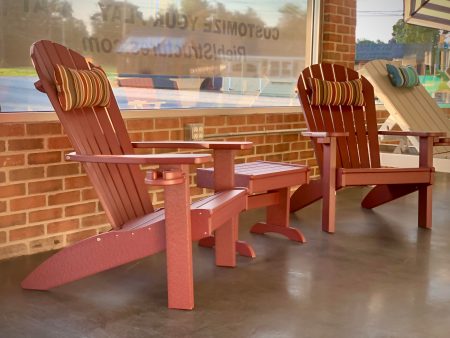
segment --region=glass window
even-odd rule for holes
[[[149,109],[215,107],[291,106],[299,70],[305,67],[307,33],[312,30],[307,27],[307,14],[312,5],[312,0],[290,0],[270,1],[231,0],[222,2],[214,0],[26,0],[0,0],[0,107],[3,112],[52,110],[47,98],[35,90],[33,84],[36,78],[29,56],[30,45],[36,40],[47,39],[61,43],[78,51],[106,71],[121,108]]]
[[[450,32],[403,23],[403,0],[380,0],[376,1],[364,0],[357,0],[357,20],[356,35],[357,39],[356,52],[356,70],[370,60],[379,59],[393,60],[405,65],[412,65],[417,69],[421,83],[441,107],[450,108]]]

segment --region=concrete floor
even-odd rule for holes
[[[417,228],[415,194],[370,211],[361,209],[358,203],[368,188],[352,188],[338,193],[337,232],[333,236],[320,231],[320,204],[316,203],[302,211],[292,215],[292,225],[302,230],[309,242],[300,245],[276,236],[260,236],[247,233],[249,226],[264,215],[260,210],[245,213],[242,217],[240,237],[252,243],[257,254],[257,259],[238,258],[238,267],[234,269],[214,267],[212,251],[195,246],[195,295],[196,307],[194,311],[167,310],[166,304],[165,259],[163,253],[46,292],[26,291],[18,287],[22,278],[50,254],[42,254],[0,262],[0,337],[66,337],[338,337],[450,337],[450,174],[439,174],[434,194],[434,227],[432,231]]]

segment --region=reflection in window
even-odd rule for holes
[[[376,2],[357,0],[357,24],[356,33],[357,37],[356,54],[356,70],[370,60],[379,59],[391,60],[400,64],[413,66],[417,69],[421,83],[441,107],[450,107],[450,34],[445,31],[403,23],[403,0],[381,0]]]
[[[29,47],[36,40],[47,39],[61,43],[78,51],[106,70],[121,108],[173,108],[286,105],[292,105],[290,98],[295,94],[292,89],[298,75],[297,71],[304,68],[307,13],[308,0],[281,0],[276,2],[241,0],[231,0],[223,3],[215,0],[101,0],[97,1],[79,0],[24,0],[18,1],[0,1],[0,104],[3,111],[51,110],[50,103],[33,88],[35,76],[29,57]],[[271,83],[274,79],[278,82],[277,91],[273,93]],[[221,79],[215,81],[211,88],[210,79]],[[205,86],[214,90],[204,90]]]

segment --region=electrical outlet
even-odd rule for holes
[[[190,141],[192,141],[203,140],[204,136],[204,125],[201,123],[190,123],[185,125],[184,129],[185,133],[185,140]]]

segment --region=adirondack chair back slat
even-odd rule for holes
[[[319,106],[311,105],[310,100],[311,90],[306,83],[306,79],[311,77],[329,81],[335,81],[339,82],[359,79],[358,73],[339,65],[325,64],[314,65],[304,70],[300,76],[298,82],[298,87],[299,95],[304,111],[307,125],[309,130],[315,132],[346,132],[350,135],[344,138],[338,138],[337,143],[337,167],[348,168],[376,168],[380,167],[379,144],[377,133],[377,125],[373,89],[365,78],[361,77],[363,85],[363,92],[366,104],[363,106],[341,106],[323,105]],[[313,138],[313,142],[319,166],[322,164],[323,152],[322,145],[318,143]]]
[[[110,155],[133,154],[133,149],[126,128],[110,86],[111,93],[109,105],[105,108],[101,107],[75,109],[66,112],[62,110],[58,100],[54,78],[54,68],[57,63],[73,69],[91,69],[84,57],[74,51],[48,41],[39,41],[32,46],[32,55],[37,71],[41,73],[41,81],[60,120],[76,152],[80,154],[99,155]],[[137,165],[125,165],[84,163],[84,167],[91,181],[95,188],[106,214],[114,228],[118,228],[128,220],[150,213],[153,209],[147,189],[144,183],[144,174]]]

